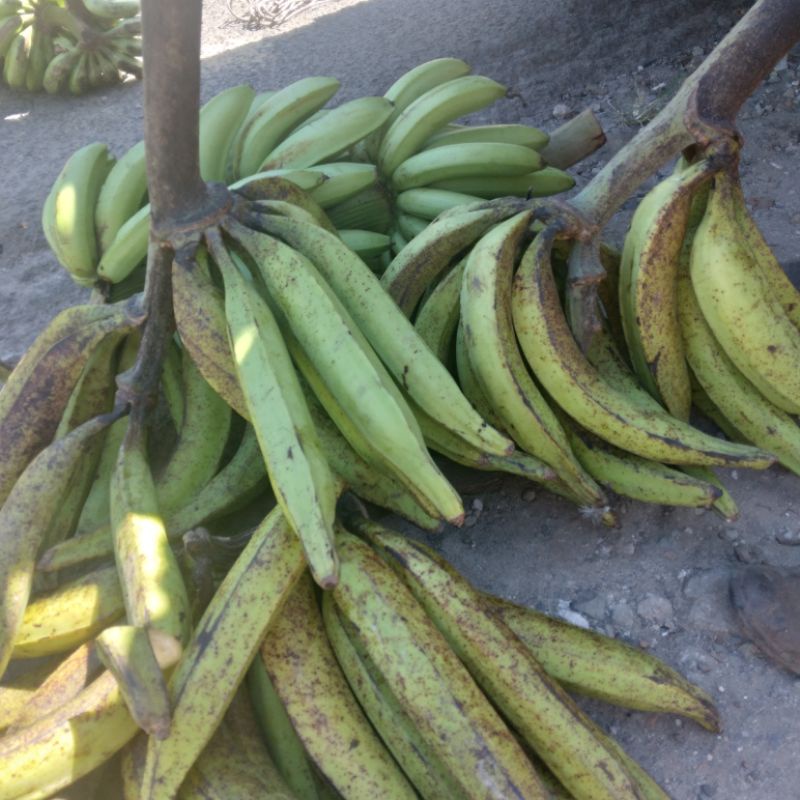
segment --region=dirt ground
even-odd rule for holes
[[[799,479],[776,467],[766,473],[726,472],[722,475],[742,509],[739,521],[727,524],[715,514],[619,502],[620,529],[608,530],[581,518],[571,506],[518,480],[473,478],[462,483],[470,513],[465,526],[428,539],[484,590],[558,614],[649,649],[706,689],[718,704],[725,729],[718,737],[673,717],[627,712],[587,702],[585,706],[677,800],[791,800],[800,796],[800,681],[767,661],[743,638],[728,603],[729,576],[749,562],[800,566],[800,540]],[[383,92],[402,71],[430,58],[447,55],[465,58],[475,70],[511,86],[513,94],[481,117],[486,121],[520,121],[551,129],[587,106],[594,110],[609,137],[606,147],[574,170],[580,186],[652,115],[750,4],[727,0],[619,0],[616,4],[586,0],[378,0],[317,2],[276,30],[249,30],[231,19],[225,2],[206,0],[203,39],[203,100],[228,86],[247,82],[259,89],[276,88],[305,75],[330,74],[343,81],[338,100]],[[60,270],[41,233],[39,209],[66,156],[91,140],[106,141],[118,155],[142,136],[142,87],[134,84],[78,98],[14,94],[0,87],[0,359],[17,358],[55,311],[86,296]],[[771,245],[795,281],[800,281],[800,54],[796,47],[744,107],[739,120],[746,143],[742,171],[748,199]],[[609,229],[608,239],[618,245],[635,202],[631,199]]]

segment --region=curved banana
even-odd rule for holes
[[[260,648],[259,655],[292,721],[294,728],[316,765],[342,796],[350,798],[407,798],[411,800],[416,794],[364,715],[343,676],[327,638],[310,577],[306,575],[299,580],[278,617],[270,628]],[[329,727],[320,724],[320,720],[336,721]]]
[[[102,19],[114,20],[115,21],[124,18],[134,17],[140,13],[140,4],[139,0],[82,0],[83,4],[88,12],[93,15]]]
[[[338,487],[321,451],[299,383],[277,323],[269,307],[256,291],[255,284],[242,273],[229,255],[221,237],[206,236],[213,259],[222,272],[225,288],[225,307],[230,343],[250,419],[256,431],[276,497],[293,528],[302,542],[313,574],[322,587],[336,585],[338,561],[333,543],[333,523]]]
[[[422,607],[402,582],[370,547],[352,535],[340,532],[336,539],[342,560],[341,579],[332,596],[348,634],[377,671],[421,735],[459,784],[459,797],[506,800],[510,797],[546,798],[547,794],[533,768],[512,735]]]
[[[446,144],[431,150],[425,150],[409,157],[392,173],[391,182],[394,189],[399,192],[457,178],[466,178],[482,176],[502,177],[523,175],[536,171],[543,166],[541,156],[534,150],[520,145],[491,142]]]
[[[369,187],[375,185],[377,178],[377,170],[374,165],[357,162],[338,161],[313,165],[307,168],[309,171],[322,173],[326,179],[319,187],[310,189],[309,195],[324,209],[329,208],[357,195]]]
[[[265,634],[306,566],[300,542],[277,507],[265,517],[225,577],[204,613],[172,674],[168,685],[173,712],[169,737],[162,740],[150,738],[139,796],[157,800],[171,800],[189,771],[210,739],[243,678]]]
[[[420,96],[404,109],[387,128],[380,144],[377,155],[378,166],[385,175],[390,176],[408,158],[418,151],[422,146],[438,129],[460,117],[482,109],[506,95],[506,87],[484,76],[465,75],[437,85]]]
[[[119,158],[105,177],[96,200],[94,225],[101,256],[109,249],[121,228],[141,208],[147,192],[147,182],[144,141],[140,141]]]
[[[538,234],[523,256],[514,280],[512,295],[512,309],[515,330],[526,359],[547,391],[569,415],[584,427],[615,446],[651,460],[674,464],[719,465],[765,468],[771,464],[772,456],[758,449],[735,444],[710,436],[667,414],[644,409],[607,383],[581,352],[570,331],[561,308],[550,265],[550,255],[554,237],[552,228]]]
[[[788,414],[771,403],[737,368],[716,339],[701,310],[688,275],[682,274],[679,280],[678,294],[680,306],[680,318],[689,364],[695,377],[720,413],[751,442],[775,454],[782,465],[800,475],[800,428]]]
[[[113,284],[119,283],[129,276],[135,269],[145,261],[148,251],[150,227],[150,207],[148,203],[137,211],[120,227],[111,243],[101,256],[97,265],[96,273],[98,277]]]
[[[209,182],[220,182],[225,180],[230,150],[239,129],[250,109],[255,93],[254,89],[248,85],[237,85],[221,91],[201,107],[199,114],[199,167],[202,180]]]
[[[448,365],[451,361],[453,340],[460,320],[460,298],[461,286],[466,260],[462,259],[446,273],[423,300],[414,318],[414,329],[442,364]],[[477,411],[483,416],[482,411]]]
[[[92,285],[97,277],[98,255],[95,222],[95,211],[102,186],[115,161],[104,143],[92,143],[78,150],[70,156],[55,181],[45,201],[42,213],[42,226],[48,242],[59,261],[68,271],[75,281],[82,285]]]
[[[84,456],[94,437],[115,420],[115,414],[109,414],[92,419],[46,447],[27,465],[0,509],[0,649],[0,678],[6,669],[30,596],[36,553],[51,521],[59,509],[62,498],[74,470]]]
[[[382,125],[391,113],[393,105],[382,97],[362,97],[337,106],[322,117],[298,128],[271,150],[259,166],[258,171],[286,167],[302,168],[325,162],[364,138]]]
[[[736,208],[734,180],[729,172],[721,172],[715,175],[704,215],[692,242],[690,258],[690,273],[695,294],[708,324],[730,359],[751,383],[772,403],[790,414],[800,414],[800,332],[794,326],[776,297],[743,236]]]
[[[716,732],[720,726],[719,716],[709,696],[659,659],[616,638],[609,637],[493,596],[483,595],[487,604],[514,632],[550,675],[569,690],[624,707],[644,711],[681,714],[695,721],[706,729]]]
[[[364,261],[373,273],[372,261],[379,258],[390,251],[391,243],[390,237],[384,234],[367,230],[345,229],[339,229],[338,234],[344,244]]]
[[[340,87],[340,81],[329,77],[307,77],[292,83],[267,97],[245,122],[237,146],[238,152],[234,154],[234,169],[237,176],[247,176],[263,170],[262,165],[273,150],[277,147],[296,129],[330,100]]]
[[[514,200],[509,202],[501,201],[486,201],[462,208],[455,208],[433,221],[424,232],[397,255],[381,278],[382,285],[407,316],[411,316],[421,297],[445,269],[449,267],[453,259],[472,244],[494,225],[524,209],[523,201]]]
[[[606,505],[604,495],[574,457],[561,425],[527,371],[515,340],[511,319],[509,296],[516,252],[528,234],[533,217],[531,212],[525,211],[497,225],[481,238],[469,254],[461,284],[460,304],[465,346],[471,366],[483,392],[503,426],[522,449],[539,458],[552,467],[563,481],[573,487],[575,495],[584,506]]]
[[[546,166],[525,175],[503,176],[489,176],[457,177],[432,183],[429,187],[470,194],[485,198],[492,198],[504,196],[516,196],[529,198],[549,196],[567,191],[575,186],[575,179],[568,173],[553,166]]]
[[[268,231],[279,236],[314,264],[374,350],[411,398],[429,414],[451,430],[472,443],[498,455],[508,454],[513,445],[509,440],[490,428],[471,407],[442,363],[425,345],[409,321],[388,296],[376,276],[338,238],[318,227],[276,217],[263,217],[263,224]]]
[[[424,144],[424,149],[427,150],[451,144],[484,142],[514,144],[540,151],[549,143],[549,134],[535,127],[521,124],[458,125],[451,124],[429,138]]]
[[[623,250],[619,283],[619,305],[628,348],[634,369],[641,383],[677,418],[688,421],[691,403],[691,388],[678,316],[676,285],[680,259],[688,229],[692,200],[699,182],[710,178],[706,162],[700,162],[683,171],[676,172],[661,182],[642,199],[634,213]]]

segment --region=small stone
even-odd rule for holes
[[[699,798],[710,798],[716,796],[717,788],[715,784],[703,783],[699,788]]]
[[[784,529],[775,534],[775,540],[780,544],[790,546],[796,546],[800,545],[800,529]]]
[[[725,541],[732,543],[736,543],[739,539],[739,533],[736,529],[724,528],[718,532],[718,536]]]
[[[557,103],[552,110],[552,116],[556,119],[560,119],[562,120],[569,116],[571,112],[570,108],[564,103]]]
[[[691,55],[695,58],[699,58],[704,55],[704,51],[702,47],[698,46],[694,46],[691,51]]]
[[[587,616],[596,620],[602,620],[605,616],[607,612],[607,605],[604,599],[600,595],[596,595],[590,599],[579,603],[571,603],[573,609]]]
[[[635,624],[635,616],[633,611],[625,601],[621,601],[611,608],[611,616],[614,626],[619,630],[628,632],[632,630]]]
[[[734,545],[734,553],[738,561],[745,564],[760,564],[765,563],[765,554],[762,548],[757,545],[740,542]]]
[[[647,622],[662,627],[670,628],[674,627],[673,610],[671,602],[665,597],[653,594],[649,594],[637,604],[637,613]]]
[[[483,511],[484,507],[483,501],[479,498],[474,498],[471,505],[474,511],[479,513]]]
[[[478,515],[474,514],[469,514],[465,516],[463,523],[464,527],[468,528],[473,527],[477,523],[478,519]]]
[[[526,502],[533,502],[537,499],[537,494],[536,490],[530,488],[523,491],[521,495],[521,499]]]
[[[585,629],[589,629],[590,627],[589,621],[582,615],[572,610],[568,601],[562,600],[558,600],[556,614],[562,619],[572,624]]]

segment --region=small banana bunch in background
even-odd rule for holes
[[[257,93],[245,84],[223,90],[201,108],[199,124],[201,175],[205,181],[224,182],[237,189],[262,178],[282,177],[303,189],[322,207],[343,238],[378,274],[385,269],[392,255],[442,211],[462,203],[500,196],[536,197],[565,191],[575,184],[570,174],[547,165],[542,152],[550,139],[542,130],[524,125],[457,125],[454,120],[488,107],[505,95],[505,88],[489,78],[470,74],[470,67],[460,59],[440,58],[420,65],[399,78],[383,97],[361,97],[333,107],[325,107],[341,87],[335,77],[306,77],[278,90]],[[55,181],[43,213],[43,228],[56,257],[80,284],[90,285],[96,281],[121,287],[111,295],[121,296],[142,286],[149,227],[143,141],[116,159],[102,142],[85,146],[70,157]],[[70,209],[61,213],[57,198],[62,191],[69,200]]]
[[[51,94],[66,91],[78,95],[94,88],[116,84],[128,74],[141,79],[141,29],[138,0],[77,0],[66,5],[60,0],[4,0],[0,5],[0,58],[4,82],[12,89],[36,92],[43,90]]]

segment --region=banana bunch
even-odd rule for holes
[[[321,596],[316,592],[300,542],[279,507],[265,514],[197,617],[187,614],[186,599],[195,589],[182,578],[157,526],[152,485],[135,440],[124,440],[112,478],[112,513],[115,517],[116,560],[102,580],[91,571],[82,576],[83,598],[73,586],[71,603],[64,588],[33,600],[49,623],[77,625],[78,607],[86,620],[95,614],[94,631],[63,645],[59,658],[20,679],[1,680],[0,798],[47,797],[82,777],[90,778],[119,751],[125,798],[292,798],[441,797],[667,798],[651,777],[579,708],[565,690],[641,711],[680,714],[715,732],[720,726],[710,697],[659,660],[620,642],[480,593],[431,550],[363,517],[335,523],[335,544],[341,560],[339,583]],[[72,441],[59,454],[48,448],[45,463],[53,482],[65,480],[78,452]],[[83,447],[116,417],[108,415],[76,430]],[[105,595],[122,596],[116,617],[100,619],[96,602]],[[12,668],[32,653],[14,650]],[[19,481],[23,492],[38,467]],[[85,592],[96,576],[97,594]]]
[[[641,384],[651,397],[683,419],[688,419],[692,406],[715,422],[731,440],[750,443],[773,454],[784,467],[800,475],[800,435],[795,418],[800,410],[797,376],[800,365],[799,293],[789,280],[750,215],[740,186],[735,155],[721,161],[709,155],[690,164],[681,159],[672,175],[657,184],[639,204],[625,242],[618,283],[619,312],[631,362]]]
[[[126,73],[141,78],[141,29],[138,0],[82,0],[67,7],[57,0],[5,0],[0,6],[0,59],[5,83],[12,89],[53,93],[68,91],[73,94],[82,94],[90,89],[118,83]]]
[[[576,503],[586,513],[614,525],[607,492],[650,503],[711,507],[730,519],[738,514],[735,504],[710,468],[717,465],[764,469],[781,457],[776,441],[738,436],[756,447],[711,436],[688,423],[686,389],[677,392],[681,366],[688,383],[685,355],[665,353],[672,341],[683,347],[682,336],[676,334],[677,306],[677,269],[663,265],[669,253],[680,253],[683,240],[673,220],[665,225],[663,205],[648,201],[637,214],[651,223],[649,227],[634,219],[632,231],[649,230],[647,242],[628,240],[620,259],[607,247],[602,255],[612,283],[619,288],[601,314],[597,294],[591,300],[598,321],[583,349],[580,345],[581,306],[570,302],[569,276],[586,253],[535,221],[535,210],[509,198],[456,207],[442,214],[396,256],[382,276],[382,283],[444,364],[450,368],[470,402],[488,422],[511,437],[518,448],[503,460],[455,444],[434,422],[419,415],[424,436],[433,450],[462,465],[543,479],[546,487]],[[669,188],[653,190],[688,215],[691,187],[704,185],[704,167],[692,167],[667,181]]]
[[[245,84],[221,91],[201,108],[199,125],[200,169],[204,181],[226,183],[233,189],[257,193],[259,180],[281,176],[309,194],[322,207],[346,243],[379,275],[385,269],[393,254],[443,212],[457,205],[505,195],[525,197],[555,194],[571,188],[575,181],[565,172],[546,165],[540,152],[548,143],[548,135],[536,128],[515,124],[469,126],[453,122],[462,116],[486,107],[505,94],[505,88],[483,76],[470,75],[469,65],[457,59],[443,58],[427,62],[406,73],[381,97],[363,97],[331,107],[327,106],[341,86],[335,78],[320,76],[303,78],[276,91],[257,92]],[[114,300],[142,289],[149,228],[143,141],[115,159],[103,143],[93,143],[73,153],[54,182],[43,211],[42,224],[54,254],[75,280],[85,286],[100,281]]]

